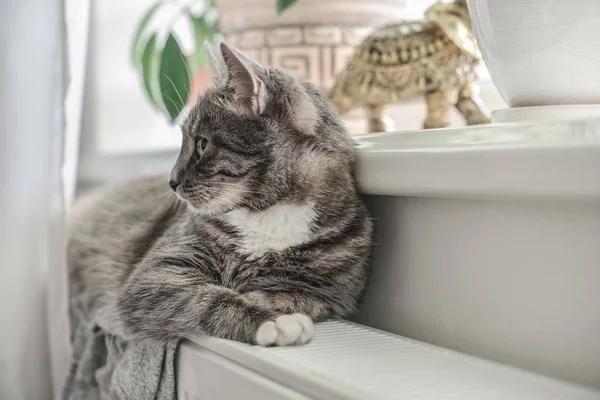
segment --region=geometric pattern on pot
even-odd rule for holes
[[[265,65],[276,67],[287,71],[296,76],[328,89],[333,85],[336,73],[345,67],[355,48],[365,36],[373,30],[372,24],[366,25],[350,25],[328,24],[309,25],[299,24],[260,28],[252,28],[238,32],[232,32],[227,35],[227,39],[230,43]]]

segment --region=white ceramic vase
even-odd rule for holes
[[[299,0],[281,15],[277,15],[275,7],[276,0],[218,0],[221,30],[228,41],[265,65],[278,67],[327,89],[332,86],[336,73],[345,67],[348,59],[361,39],[376,27],[389,22],[407,18],[407,11],[410,0]],[[351,132],[356,133],[365,132],[366,124],[361,112],[350,113],[345,120]]]
[[[600,104],[600,0],[468,0],[471,18],[480,49],[493,80],[509,107],[555,106],[532,109],[531,118],[536,119],[560,115],[565,116],[574,115],[574,107],[555,107],[559,105],[583,105]],[[521,119],[530,114],[527,108],[524,112],[512,113]],[[584,114],[595,113],[595,107],[587,106]]]

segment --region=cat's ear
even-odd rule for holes
[[[227,81],[227,68],[224,60],[219,51],[206,40],[204,42],[204,49],[207,60],[207,68],[213,85],[218,86],[223,83]]]
[[[262,66],[240,51],[224,43],[221,42],[220,49],[227,68],[228,79],[228,83],[235,91],[238,101],[252,114],[256,116],[260,115],[265,109],[268,94],[264,82],[259,78],[264,75],[265,70]]]
[[[287,114],[291,120],[291,122],[297,130],[306,134],[314,134],[317,122],[318,114],[315,104],[306,91],[301,85],[288,88],[288,96],[289,100],[285,103],[287,106]]]

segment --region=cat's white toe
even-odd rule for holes
[[[268,346],[273,344],[276,340],[278,333],[275,322],[273,321],[267,321],[260,326],[257,332],[256,337],[256,343],[261,346]]]
[[[302,327],[302,329],[299,340],[300,344],[308,343],[313,338],[314,334],[314,325],[310,318],[303,314],[293,314],[297,316],[297,320]]]
[[[285,346],[295,344],[300,341],[300,338],[302,334],[303,327],[298,316],[299,314],[294,314],[290,315],[284,315],[280,316],[275,320],[276,326],[278,330],[278,335],[274,343],[278,346]]]
[[[306,315],[297,313],[298,314],[282,315],[276,318],[275,321],[268,321],[262,324],[257,331],[256,340],[257,344],[263,346],[272,346],[270,345],[284,346],[304,344],[311,340],[314,334],[314,326],[312,321]]]

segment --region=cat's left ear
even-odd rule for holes
[[[220,46],[221,53],[227,67],[228,77],[228,84],[234,88],[238,101],[245,106],[250,113],[255,116],[259,115],[264,111],[268,96],[266,88],[260,77],[264,75],[265,68],[240,51],[222,42]]]

